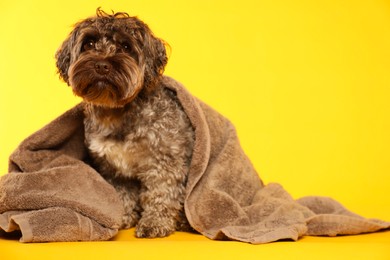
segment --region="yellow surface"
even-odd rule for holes
[[[325,0],[243,0],[239,1],[221,0],[164,1],[138,0],[83,1],[1,0],[0,8],[0,174],[6,173],[8,156],[21,140],[78,102],[64,82],[60,82],[56,73],[54,53],[75,22],[93,14],[99,5],[106,10],[124,11],[138,16],[150,25],[155,34],[168,42],[172,49],[166,73],[184,83],[190,91],[231,119],[236,126],[243,146],[265,182],[279,182],[295,197],[307,195],[324,195],[334,197],[352,210],[365,216],[390,220],[390,13],[390,5],[388,0]],[[65,258],[74,251],[84,255],[109,256],[114,251],[118,254],[146,254],[179,256],[178,252],[185,252],[194,247],[186,256],[198,256],[203,253],[225,256],[250,255],[288,256],[309,253],[322,256],[339,255],[345,250],[355,257],[361,252],[380,256],[386,243],[390,249],[388,232],[352,238],[306,238],[297,243],[282,242],[259,247],[232,243],[207,242],[195,236],[174,235],[173,240],[186,240],[174,243],[171,239],[148,242],[126,241],[120,237],[120,242],[94,243],[22,245],[18,243],[0,240],[0,253],[25,255],[51,252]]]
[[[339,260],[354,259],[358,260],[363,259],[372,260],[381,259],[386,260],[390,259],[390,232],[346,237],[306,237],[296,242],[286,241],[260,245],[253,245],[244,243],[227,241],[211,241],[200,235],[182,233],[178,232],[167,238],[159,239],[134,239],[134,230],[129,231],[121,231],[113,241],[97,242],[47,243],[35,244],[24,244],[11,240],[0,239],[0,257],[5,260],[32,259],[78,260],[101,259],[199,259],[281,259],[314,259],[319,260],[326,259]]]

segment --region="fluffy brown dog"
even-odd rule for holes
[[[194,138],[194,131],[175,94],[164,88],[161,83],[162,75],[167,59],[164,43],[153,35],[148,26],[137,18],[124,13],[117,13],[110,15],[98,9],[96,17],[86,19],[78,23],[58,51],[56,55],[58,70],[61,78],[66,81],[76,95],[82,97],[86,104],[85,115],[85,134],[86,144],[89,149],[92,163],[105,178],[116,187],[122,198],[126,212],[123,218],[122,228],[136,227],[136,237],[159,237],[166,236],[177,230],[186,230],[190,228],[183,212],[185,189]]]

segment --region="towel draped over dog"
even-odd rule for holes
[[[273,183],[264,185],[251,163],[241,148],[235,129],[231,122],[202,102],[194,97],[179,83],[168,77],[163,77],[162,86],[175,92],[195,131],[195,141],[186,190],[185,213],[192,227],[198,232],[211,239],[225,240],[227,239],[259,244],[285,239],[296,240],[305,235],[323,235],[330,236],[366,233],[390,228],[390,222],[364,218],[349,211],[336,201],[323,197],[306,197],[295,201],[279,184]],[[6,232],[19,230],[22,242],[109,240],[118,232],[123,212],[122,204],[114,188],[103,179],[88,163],[88,152],[84,143],[83,112],[84,104],[80,103],[23,141],[10,157],[9,164],[9,173],[0,178],[0,228]]]

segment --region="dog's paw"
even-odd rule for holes
[[[135,233],[136,237],[141,238],[148,238],[165,237],[171,234],[175,231],[175,228],[168,224],[164,221],[159,222],[157,221],[144,221],[141,219],[138,224],[136,228],[136,232]]]
[[[138,213],[135,211],[133,211],[129,213],[125,213],[122,217],[122,224],[120,228],[121,229],[128,229],[133,227],[136,226],[137,223],[140,217]]]

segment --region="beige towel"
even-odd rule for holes
[[[366,219],[350,212],[332,199],[320,197],[307,197],[296,201],[278,184],[264,185],[247,157],[240,146],[234,127],[228,120],[202,102],[195,98],[180,84],[172,79],[165,77],[162,84],[176,93],[195,130],[195,143],[188,180],[185,207],[186,216],[194,229],[211,239],[228,239],[259,244],[285,239],[296,240],[303,235],[325,235],[329,236],[365,233],[390,228],[390,223],[385,221]],[[8,230],[20,228],[24,236],[29,238],[22,241],[57,241],[107,239],[115,233],[121,208],[115,194],[88,165],[87,155],[83,140],[82,111],[84,104],[80,104],[63,115],[24,141],[10,157],[10,170],[25,173],[11,173],[1,178],[0,187],[0,227],[6,230],[4,223],[10,223]],[[29,192],[32,197],[36,196],[34,192],[40,192],[40,197],[45,198],[48,203],[44,203],[27,200],[20,206],[25,197],[21,195],[24,188],[21,185],[19,193],[5,192],[11,190],[17,175],[26,182],[26,187],[38,184],[34,177],[26,179],[29,174],[42,175],[49,174],[45,188]],[[33,217],[38,238],[31,232],[25,235],[23,230],[24,226],[19,223],[17,218],[10,218],[15,210],[22,210],[25,215],[37,209],[42,210],[39,215]],[[80,214],[87,218],[74,220],[63,211],[51,223],[52,227],[47,227],[46,218],[54,218],[50,211],[65,209],[74,214]],[[60,193],[63,185],[69,189],[65,197],[53,203],[51,201],[56,191]],[[79,177],[100,181],[90,183],[85,188],[83,182],[73,186]],[[99,225],[113,232],[104,236],[93,224]],[[101,198],[100,185],[111,191],[102,194],[109,194],[108,198]],[[96,235],[85,238],[83,230],[89,230]],[[79,194],[86,200],[77,205]],[[75,225],[79,233],[74,234]],[[47,231],[59,230],[54,234]],[[110,205],[113,209],[106,211]]]
[[[0,228],[7,232],[20,230],[22,234],[21,242],[73,241],[83,241],[106,240],[111,238],[117,233],[123,213],[123,209],[115,189],[110,185],[93,169],[82,161],[86,156],[86,149],[83,144],[82,115],[81,106],[78,106],[60,117],[42,129],[25,140],[11,156],[9,168],[11,173],[0,177]]]

